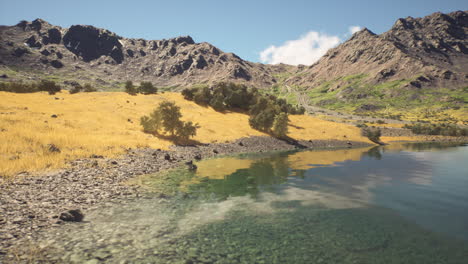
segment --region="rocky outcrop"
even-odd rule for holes
[[[67,72],[67,81],[78,81],[84,76],[90,76],[90,82],[109,84],[129,80],[136,82],[150,81],[159,86],[181,87],[204,83],[208,84],[221,81],[232,81],[245,83],[262,88],[270,87],[280,81],[277,76],[292,76],[285,80],[287,85],[312,89],[332,81],[327,91],[337,91],[337,96],[344,100],[350,100],[355,97],[363,98],[367,96],[356,90],[348,76],[364,75],[360,81],[368,85],[372,85],[401,80],[410,80],[403,89],[419,89],[443,87],[459,87],[466,86],[468,74],[467,27],[467,12],[459,11],[448,14],[436,13],[426,17],[398,19],[390,30],[382,34],[378,35],[366,28],[356,33],[348,41],[329,51],[313,66],[265,65],[246,61],[231,53],[226,53],[206,42],[196,43],[189,35],[168,39],[156,40],[134,39],[121,37],[107,30],[85,25],[74,25],[67,29],[52,25],[39,18],[31,22],[22,21],[15,26],[0,26],[0,66],[12,66],[23,69],[33,68],[35,72]],[[21,76],[33,79],[40,78],[31,71],[27,71]],[[416,80],[417,76],[424,76],[426,81]],[[393,95],[397,93],[387,92]]]
[[[107,30],[85,25],[74,25],[67,29],[54,26],[41,19],[37,19],[31,22],[22,21],[15,26],[9,27],[0,27],[0,55],[2,59],[0,65],[13,66],[20,68],[34,68],[35,72],[67,71],[67,82],[78,81],[84,76],[93,76],[95,83],[112,83],[130,80],[135,82],[150,81],[159,86],[188,86],[201,83],[212,83],[222,81],[230,81],[242,82],[259,87],[268,87],[277,82],[275,75],[287,71],[294,71],[296,67],[284,65],[264,65],[245,61],[231,53],[225,53],[208,43],[197,43],[189,36],[182,36],[170,39],[155,40],[135,39],[121,37]],[[3,41],[12,45],[3,45]],[[25,75],[33,74],[26,71]],[[28,76],[33,79],[38,77]]]
[[[64,35],[63,40],[65,47],[74,54],[82,58],[86,63],[99,58],[102,56],[109,56],[117,63],[122,63],[124,55],[123,56],[122,45],[119,41],[120,37],[106,30],[99,29],[92,26],[75,25],[70,27],[66,34]]]

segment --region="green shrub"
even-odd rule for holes
[[[215,111],[219,111],[220,112],[225,111],[227,107],[225,106],[224,99],[222,96],[222,95],[217,94],[211,99],[210,104]]]
[[[51,95],[61,91],[61,87],[58,85],[53,81],[45,80],[41,80],[39,84],[38,85],[38,90],[41,91],[46,91]]]
[[[132,81],[127,81],[125,84],[125,92],[131,95],[135,95],[137,94],[137,90],[135,86],[134,86]]]
[[[196,90],[188,88],[187,88],[183,90],[182,89],[182,94],[186,100],[191,100],[189,101],[193,100],[194,96],[194,93]]]
[[[140,87],[139,85],[138,92],[139,92],[146,95],[151,94],[156,94],[158,90],[151,82],[141,82]]]
[[[186,122],[179,120],[182,116],[181,112],[179,107],[172,102],[165,101],[160,103],[156,109],[148,116],[144,116],[140,118],[140,123],[143,127],[144,132],[148,133],[159,134],[159,135],[169,133],[176,141],[181,142],[187,142],[189,138],[195,136],[196,132],[199,127],[198,124],[195,124],[190,121]]]
[[[280,138],[284,138],[287,136],[288,130],[288,116],[286,113],[282,112],[275,116],[273,124],[273,127],[272,132],[274,136]]]
[[[83,89],[83,87],[79,84],[75,85],[69,92],[71,94],[75,94],[81,92]]]
[[[181,122],[179,127],[176,130],[176,135],[178,140],[182,142],[186,142],[188,141],[190,137],[192,137],[196,136],[196,132],[199,127],[198,124],[194,124],[193,122],[189,121],[187,122]]]
[[[92,84],[85,84],[83,88],[83,91],[86,92],[95,92],[98,90],[92,86],[90,85]]]
[[[275,111],[271,108],[267,108],[259,112],[258,114],[250,116],[249,121],[250,126],[255,129],[265,132],[269,133],[273,123],[276,115]]]
[[[211,102],[212,97],[210,89],[207,87],[202,87],[204,88],[197,89],[195,90],[193,98],[194,102],[200,105],[205,106],[209,105],[210,100]]]
[[[1,83],[0,84],[0,91],[12,92],[17,93],[29,93],[38,92],[39,90],[36,84],[27,83],[19,82],[3,82]]]
[[[380,140],[381,134],[381,130],[378,128],[373,128],[365,127],[367,128],[363,128],[362,131],[363,136],[365,136],[370,140],[375,143],[379,144],[383,144],[382,143]]]
[[[409,129],[414,133],[417,134],[433,135],[456,136],[468,136],[468,129],[459,127],[457,125],[451,124],[435,124],[425,123],[427,124],[420,123],[416,123],[418,124],[410,125],[407,124],[403,127]]]
[[[380,119],[375,122],[378,124],[386,124],[386,122],[382,120],[380,120]]]

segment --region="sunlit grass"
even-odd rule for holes
[[[130,148],[142,148],[146,147],[168,149],[172,142],[143,133],[139,123],[139,118],[153,110],[163,100],[173,101],[180,106],[184,120],[190,120],[199,123],[200,127],[194,140],[204,143],[229,142],[243,137],[256,136],[265,136],[265,134],[253,129],[249,125],[247,115],[238,113],[220,113],[185,100],[179,93],[167,93],[155,95],[145,95],[131,96],[122,92],[82,93],[72,95],[67,92],[50,95],[44,93],[20,94],[0,92],[0,135],[2,142],[0,146],[0,176],[11,176],[22,171],[34,171],[64,167],[68,161],[80,158],[86,158],[93,154],[114,157],[124,153]],[[297,139],[335,139],[361,141],[369,142],[360,135],[359,129],[352,126],[326,121],[308,116],[290,116],[290,136]],[[61,152],[50,152],[48,148],[49,143],[57,146]],[[58,115],[53,119],[51,115]]]

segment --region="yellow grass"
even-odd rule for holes
[[[167,93],[155,95],[146,95],[131,96],[125,93],[81,93],[72,95],[65,91],[52,96],[45,93],[20,94],[0,92],[0,176],[11,176],[22,171],[34,171],[64,167],[67,161],[87,157],[93,154],[114,157],[123,153],[129,148],[139,148],[146,147],[168,149],[172,143],[142,132],[139,122],[140,117],[149,113],[163,100],[173,101],[182,108],[183,120],[189,120],[199,123],[201,127],[194,139],[202,143],[225,142],[244,137],[266,135],[249,127],[247,115],[236,113],[219,113],[209,108],[202,107],[185,100],[179,93]],[[370,142],[362,136],[359,129],[348,125],[331,122],[308,116],[291,116],[289,136],[298,139],[337,139]],[[60,149],[61,153],[51,153],[47,148],[47,144],[54,144]],[[54,113],[59,118],[50,118]]]

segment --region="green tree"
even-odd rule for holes
[[[269,132],[270,131],[273,124],[276,113],[272,107],[265,109],[257,114],[256,115],[252,115],[249,119],[249,123],[252,128],[265,132]]]
[[[196,135],[196,132],[199,127],[199,125],[197,124],[193,124],[193,122],[189,121],[187,122],[180,122],[180,126],[177,128],[176,133],[177,139],[181,141],[182,142],[186,142],[188,141],[190,137],[192,137]]]
[[[273,124],[272,132],[275,137],[281,138],[285,138],[288,132],[288,116],[286,113],[282,112],[275,116]]]
[[[221,94],[217,94],[211,99],[210,104],[215,111],[219,111],[221,112],[226,110],[226,106],[224,104],[224,99],[222,95]]]
[[[137,94],[137,90],[135,86],[134,86],[132,81],[128,80],[130,81],[126,81],[125,86],[125,92],[131,95],[135,95]]]
[[[181,127],[181,123],[180,119],[182,115],[180,111],[180,107],[174,104],[176,103],[173,102],[165,101],[161,103],[160,104],[158,108],[159,113],[161,116],[162,124],[166,132],[169,132],[173,137],[176,133],[176,130]]]
[[[362,129],[362,134],[368,138],[370,140],[375,143],[382,145],[385,144],[380,141],[381,131],[379,128],[373,128],[367,127]]]
[[[186,122],[179,120],[182,116],[180,109],[175,103],[167,101],[163,101],[149,116],[144,116],[140,118],[140,123],[143,127],[144,132],[149,133],[158,134],[163,133],[168,133],[178,141],[187,142],[189,138],[196,135],[196,131],[200,126],[190,121]]]
[[[143,127],[143,131],[147,133],[151,133],[158,134],[160,129],[162,128],[162,117],[160,113],[159,108],[156,108],[149,116],[145,116],[141,117],[140,122],[140,123]]]
[[[208,87],[204,87],[202,88],[197,90],[197,92],[195,93],[193,98],[195,103],[205,106],[209,105],[210,100],[211,102],[212,96],[210,89]]]
[[[146,95],[149,94],[156,94],[157,92],[157,88],[150,82],[141,82],[141,83],[138,89],[139,92]]]

